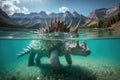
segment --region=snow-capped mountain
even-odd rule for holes
[[[48,15],[46,12],[42,11],[39,13],[34,13],[26,14],[20,13],[16,13],[11,16],[11,18],[17,22],[19,24],[23,25],[27,24],[33,26],[37,24],[37,26],[41,27],[44,26],[45,26],[45,22],[46,20],[49,24],[50,18],[54,19],[55,17],[59,19],[60,20],[62,20],[66,22],[66,24],[69,24],[72,20],[72,25],[76,25],[80,20],[81,25],[82,23],[83,25],[88,18],[84,16],[79,14],[76,12],[70,13],[72,12],[67,11],[64,13],[52,13]]]
[[[100,20],[104,19],[105,18],[111,17],[119,13],[120,13],[120,4],[116,6],[111,8],[105,8],[97,9],[90,13],[91,14],[87,17],[78,13],[75,11],[72,13],[68,11],[67,11],[64,13],[57,13],[51,12],[53,13],[48,14],[44,11],[38,12],[40,13],[35,12],[29,13],[31,14],[16,13],[9,17],[20,25],[27,25],[31,27],[35,27],[40,28],[38,27],[43,27],[45,26],[45,22],[49,22],[48,23],[50,22],[50,18],[55,19],[53,18],[58,18],[58,19],[63,21],[67,24],[69,25],[72,21],[72,25],[70,26],[76,25],[79,21],[81,25],[84,25],[93,21]]]

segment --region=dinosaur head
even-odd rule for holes
[[[79,45],[78,40],[77,42],[73,42],[69,44],[66,45],[70,47],[67,49],[70,54],[75,55],[87,56],[91,54],[91,52],[89,48],[87,48],[86,43],[87,42],[81,43]]]

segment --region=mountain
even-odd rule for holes
[[[46,26],[46,21],[49,25],[50,23],[50,18],[55,19],[53,18],[57,18],[62,21],[63,21],[68,25],[72,22],[71,26],[73,26],[77,25],[78,21],[82,26],[90,26],[94,25],[95,26],[99,24],[97,23],[101,22],[98,20],[105,20],[103,21],[107,20],[109,23],[109,18],[118,14],[119,12],[120,14],[120,4],[116,6],[111,8],[103,8],[97,9],[90,13],[91,14],[87,17],[75,11],[72,13],[68,11],[67,11],[64,13],[53,13],[55,12],[48,14],[44,11],[38,12],[40,13],[34,12],[33,12],[29,14],[19,13],[15,13],[11,16],[9,17],[5,12],[0,9],[0,26],[6,26],[6,25],[10,27],[11,26],[19,26],[21,29],[21,27],[34,28],[38,28]],[[111,18],[110,21],[112,21]]]
[[[14,24],[14,20],[13,22],[6,13],[0,8],[0,27],[12,25]]]
[[[17,28],[22,29],[27,27],[24,25],[20,25],[18,24],[13,20],[0,8],[0,27],[1,29],[8,28],[6,29],[11,28],[15,28],[16,29]],[[16,17],[17,17],[17,16],[16,15]],[[22,16],[21,15],[21,17],[22,17]]]
[[[0,18],[4,18],[8,19],[10,17],[3,11],[2,11],[1,7],[0,9]]]
[[[106,8],[96,9],[95,11],[91,12],[89,16],[87,17],[90,19],[85,25],[85,26],[90,27],[109,27],[113,25],[115,21],[116,22],[119,22],[119,19],[117,20],[116,16],[119,18],[120,8],[120,4],[117,5],[117,6],[110,8]]]
[[[118,4],[118,5],[112,8],[109,8],[106,12],[106,17],[105,15],[106,18],[114,16],[118,14],[119,12],[120,14],[120,4]]]
[[[92,28],[103,28],[114,29],[118,30],[117,29],[119,30],[120,26],[120,13],[119,13],[115,15],[110,17],[105,18],[101,20],[98,20],[92,21],[86,24],[87,27]]]
[[[105,18],[111,17],[117,15],[119,12],[120,14],[120,4],[116,6],[111,8],[106,8],[96,9],[95,11],[91,12],[89,16],[87,17],[94,21],[95,20],[101,20]]]
[[[79,14],[76,12],[70,13],[72,12],[67,11],[64,13],[52,13],[48,15],[48,14],[45,13],[47,12],[42,11],[39,13],[34,13],[26,14],[20,13],[16,13],[11,16],[11,19],[18,23],[20,25],[28,25],[33,27],[37,27],[35,26],[40,27],[46,26],[45,25],[46,20],[49,24],[50,20],[50,18],[54,19],[55,17],[59,19],[60,20],[62,20],[66,22],[66,24],[69,24],[72,20],[72,25],[75,25],[80,21],[81,24],[85,24],[85,22],[86,22],[88,18],[84,16]]]
[[[41,18],[48,18],[49,17],[46,12],[42,11],[39,13]]]
[[[100,18],[100,20],[104,18],[105,18],[106,14],[106,11],[109,9],[105,8],[100,8],[102,9],[96,9],[95,11],[91,12],[89,16],[88,17],[92,20],[99,20]]]
[[[21,13],[14,13],[14,15],[12,15],[12,17],[17,19],[18,18],[19,20],[20,17],[23,18],[25,17],[25,14]]]

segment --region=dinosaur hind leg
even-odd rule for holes
[[[57,50],[53,50],[51,53],[50,58],[52,67],[56,68],[54,69],[59,69],[60,66],[59,55]]]
[[[36,65],[40,66],[38,65],[40,65],[40,61],[41,55],[39,54],[38,53],[35,59]]]
[[[65,54],[65,58],[69,66],[73,65],[72,64],[72,60],[70,54]]]
[[[29,56],[28,65],[29,66],[34,66],[35,63],[34,62],[35,54],[37,54],[33,51],[32,51]]]

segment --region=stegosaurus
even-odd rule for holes
[[[72,63],[71,57],[70,54],[75,55],[79,55],[86,56],[90,54],[91,52],[87,47],[85,42],[80,44],[79,43],[78,41],[63,41],[41,40],[32,40],[32,41],[19,55],[18,53],[18,57],[20,57],[26,54],[29,54],[29,58],[28,63],[29,66],[32,66],[36,64],[36,65],[40,65],[40,59],[45,56],[50,58],[51,63],[53,67],[58,68],[59,68],[60,65],[59,56],[64,55],[65,55],[65,58],[68,64],[71,65]],[[47,34],[54,33],[56,34],[58,32],[65,32],[69,34],[70,32],[71,34],[71,32],[76,34],[76,37],[78,37],[78,34],[77,34],[80,24],[79,26],[79,22],[75,27],[75,28],[71,30],[70,28],[70,24],[68,27],[63,21],[60,21],[55,18],[53,23],[52,19],[50,20],[50,24],[49,26],[46,22],[46,27],[42,29],[40,29],[38,30],[39,34]],[[61,36],[64,37],[64,35]],[[59,37],[59,34],[58,35]]]

